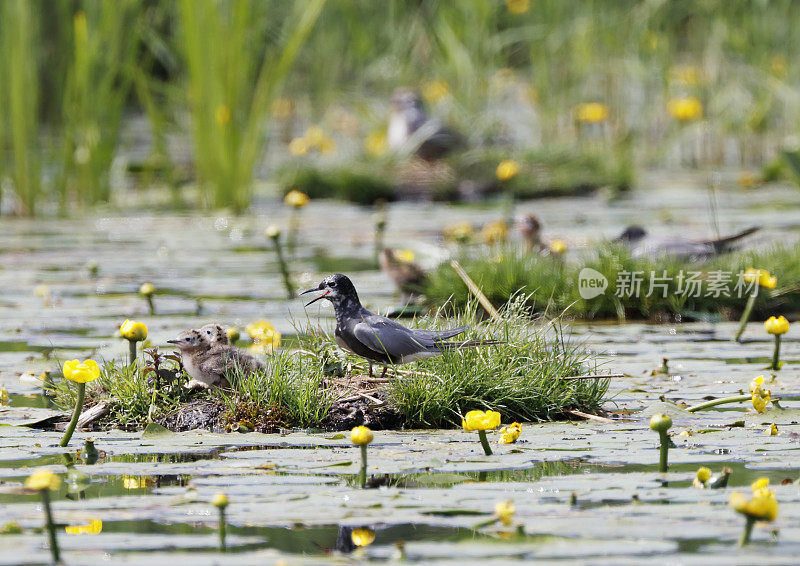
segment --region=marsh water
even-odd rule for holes
[[[88,433],[77,432],[69,449],[58,448],[60,434],[23,426],[54,414],[36,376],[65,359],[124,357],[127,345],[113,336],[124,317],[147,321],[152,345],[163,345],[182,330],[210,321],[239,326],[266,317],[287,337],[309,323],[331,327],[332,309],[318,303],[306,311],[298,299],[287,300],[272,249],[262,232],[268,223],[287,225],[288,212],[277,198],[263,197],[251,215],[95,212],[90,216],[49,222],[4,219],[0,224],[0,385],[11,393],[10,406],[0,408],[0,425],[0,437],[0,525],[13,521],[28,530],[23,535],[0,535],[0,564],[45,564],[49,559],[44,536],[31,530],[43,525],[39,498],[19,492],[21,483],[35,466],[49,465],[67,479],[54,497],[56,521],[69,526],[103,521],[98,534],[59,535],[69,564],[125,563],[136,564],[315,564],[408,559],[420,563],[504,563],[518,561],[636,564],[648,558],[683,564],[785,564],[795,562],[800,543],[800,403],[789,402],[760,415],[740,404],[692,415],[663,401],[695,403],[711,396],[735,395],[766,369],[773,346],[758,321],[750,324],[740,345],[731,341],[737,324],[709,317],[663,323],[573,322],[573,334],[600,357],[601,369],[626,375],[612,380],[605,407],[619,416],[612,422],[579,421],[525,424],[520,440],[486,457],[471,434],[456,430],[379,432],[369,450],[370,490],[355,489],[359,455],[344,434],[286,431],[280,434],[214,434],[203,431],[143,436],[141,432],[93,432],[100,459],[90,465],[78,451]],[[515,213],[537,213],[548,237],[566,239],[572,255],[636,222],[661,235],[711,237],[715,221],[723,235],[753,225],[762,227],[752,245],[795,240],[800,233],[800,192],[789,186],[770,186],[744,191],[726,174],[715,194],[706,191],[707,175],[659,171],[644,175],[636,192],[610,202],[600,193],[588,197],[520,202]],[[299,213],[297,245],[290,255],[296,287],[307,289],[332,270],[350,273],[366,306],[382,312],[397,304],[389,281],[377,270],[365,270],[373,255],[373,209],[316,200]],[[443,225],[465,220],[478,224],[502,217],[502,203],[454,206],[412,203],[389,204],[386,245],[414,250],[418,261],[430,267],[446,258],[440,235]],[[769,476],[781,506],[777,522],[756,528],[750,548],[735,547],[744,521],[727,506],[731,490]],[[800,393],[800,343],[791,331],[783,343],[784,366],[768,384],[774,395]],[[669,412],[675,424],[670,474],[657,472],[657,438],[646,422],[654,412]],[[228,493],[229,553],[216,552],[216,511],[207,501],[220,489]],[[498,525],[474,529],[492,516],[495,502],[513,500],[524,537]],[[698,490],[690,484],[701,464],[718,473],[725,465],[733,470],[728,489]],[[341,544],[342,534],[361,526],[374,530],[375,542],[356,551]],[[147,280],[158,288],[155,317],[136,291]],[[764,434],[772,422],[778,426],[778,436]],[[86,268],[92,260],[99,266],[95,277]],[[669,373],[658,372],[666,356]]]

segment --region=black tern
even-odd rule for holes
[[[439,355],[446,351],[467,347],[498,344],[503,342],[491,340],[445,341],[466,331],[469,327],[465,326],[443,331],[436,331],[408,328],[390,319],[370,312],[361,305],[356,289],[349,278],[342,274],[333,274],[322,280],[318,287],[305,291],[300,295],[319,291],[323,292],[304,306],[308,306],[321,299],[328,299],[333,305],[337,321],[334,335],[337,345],[349,352],[364,358],[370,362],[370,375],[372,375],[372,362],[384,363],[384,369],[381,377],[385,376],[389,364],[402,364]]]
[[[758,227],[752,227],[727,237],[704,240],[692,240],[680,238],[658,238],[648,235],[647,231],[640,226],[634,225],[626,228],[620,236],[614,240],[628,247],[635,258],[648,257],[665,257],[693,261],[705,259],[731,251],[736,242],[758,231]]]
[[[417,155],[427,161],[433,161],[441,158],[456,149],[464,145],[463,139],[459,133],[441,124],[434,118],[428,116],[419,97],[412,91],[405,89],[398,89],[391,98],[391,112],[388,130],[388,138],[389,146],[395,150],[404,149],[408,146],[415,149]]]

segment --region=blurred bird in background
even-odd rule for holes
[[[433,161],[441,158],[464,145],[464,139],[458,132],[444,125],[437,119],[428,115],[419,96],[414,92],[408,89],[397,89],[391,98],[391,109],[387,136],[389,146],[392,150],[400,152],[413,152],[419,157],[427,161]]]

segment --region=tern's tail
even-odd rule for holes
[[[495,340],[488,340],[475,339],[459,342],[437,342],[436,345],[440,350],[451,350],[474,347],[504,344],[506,342]]]

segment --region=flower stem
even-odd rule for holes
[[[129,365],[133,365],[136,361],[137,353],[136,341],[133,340],[129,340]]]
[[[367,458],[367,445],[365,444],[360,445],[361,457],[361,465],[359,475],[359,484],[362,489],[364,489],[366,484]]]
[[[485,430],[479,430],[478,433],[481,444],[485,453],[485,455],[490,456],[492,455],[492,451],[488,442]]]
[[[686,409],[689,412],[695,412],[704,410],[716,406],[724,404],[749,401],[753,397],[750,395],[739,395],[716,399],[701,403]]]
[[[747,516],[745,526],[741,536],[738,543],[740,547],[747,546],[750,542],[751,534],[755,523],[755,519],[751,517]]]
[[[72,417],[70,422],[60,443],[60,447],[66,447],[71,439],[81,413],[85,396],[86,383],[78,383],[78,394]]]
[[[48,533],[49,545],[54,564],[60,564],[60,552],[57,540],[55,526],[53,519],[50,501],[50,495],[48,489],[43,489],[41,492],[43,507],[45,512],[46,526]]]
[[[218,528],[220,543],[220,552],[226,552],[226,527],[225,510],[222,506],[219,509],[219,524]]]
[[[660,472],[664,473],[668,471],[668,461],[669,439],[669,434],[665,431],[659,431],[660,443],[660,457],[659,466]]]
[[[282,247],[278,238],[273,238],[274,245],[285,289],[289,298],[294,297],[293,287],[289,273],[288,266],[283,251]]]
[[[154,303],[153,299],[151,295],[146,295],[146,299],[148,303],[149,311],[151,316],[155,315],[155,310]]]
[[[299,222],[298,213],[298,208],[292,207],[289,218],[289,226],[287,242],[287,246],[290,258],[294,259],[296,246],[297,234]]]
[[[739,342],[746,325],[749,320],[758,292],[759,286],[757,282],[756,282],[752,292],[748,298],[747,302],[740,321],[739,325],[733,341]]]
[[[779,370],[779,359],[780,353],[781,335],[776,333],[774,337],[775,339],[775,344],[774,349],[771,370],[775,371]]]

